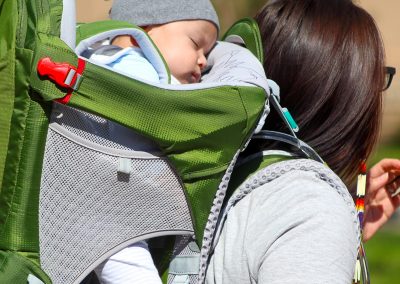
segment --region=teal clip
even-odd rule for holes
[[[299,130],[299,128],[296,122],[293,118],[288,109],[286,108],[282,108],[282,111],[285,118],[288,122],[290,126],[294,132],[298,132]]]

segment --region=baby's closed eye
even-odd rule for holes
[[[200,46],[197,40],[191,37],[190,38],[190,39],[196,48],[199,48]]]

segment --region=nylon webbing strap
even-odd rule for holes
[[[32,274],[29,274],[27,279],[27,283],[30,284],[43,284],[45,283],[38,278]]]
[[[170,264],[169,271],[170,274],[183,275],[196,275],[199,273],[200,255],[201,254],[196,254],[198,255],[179,255],[177,256],[172,260]]]
[[[187,275],[176,275],[170,284],[190,284],[190,277]]]

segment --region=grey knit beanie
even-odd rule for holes
[[[203,20],[207,20],[213,23],[219,31],[219,23],[217,15],[212,4],[209,0],[114,0],[113,3],[110,15],[111,19],[129,22],[138,26],[143,26],[159,24],[164,24],[170,22],[182,20],[195,20],[199,19]]]

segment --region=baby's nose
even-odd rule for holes
[[[201,53],[198,59],[198,64],[201,70],[202,70],[206,67],[207,63],[207,59],[203,53]]]

